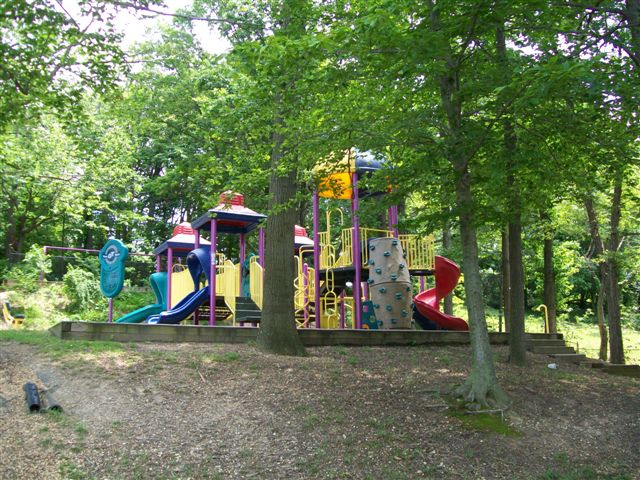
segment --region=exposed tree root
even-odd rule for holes
[[[461,398],[465,403],[467,409],[472,410],[488,409],[499,410],[505,409],[510,403],[509,399],[497,382],[488,382],[481,378],[472,374],[461,386],[456,389],[454,393],[456,397]]]

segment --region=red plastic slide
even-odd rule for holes
[[[414,304],[419,313],[428,319],[437,324],[440,329],[466,331],[469,329],[467,322],[460,318],[440,312],[439,305],[441,300],[454,290],[457,284],[460,276],[460,269],[458,265],[445,257],[435,256],[435,287],[422,292],[414,297]]]

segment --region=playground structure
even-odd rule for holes
[[[358,216],[360,198],[380,196],[384,193],[368,191],[358,185],[359,181],[383,168],[383,162],[370,154],[350,149],[340,161],[321,164],[316,172],[320,180],[313,196],[313,241],[307,237],[304,228],[296,226],[295,236],[297,275],[294,281],[295,291],[294,306],[297,325],[302,328],[411,328],[411,316],[424,328],[437,329],[468,330],[464,320],[441,313],[438,308],[439,301],[454,289],[460,274],[459,267],[449,260],[435,256],[433,235],[423,237],[413,234],[401,234],[398,230],[398,206],[388,207],[388,229],[362,228]],[[208,317],[207,323],[212,326],[223,320],[232,324],[259,323],[263,302],[263,265],[265,234],[262,225],[266,216],[245,207],[243,195],[227,192],[221,195],[219,204],[189,224],[182,224],[174,229],[174,236],[154,250],[157,271],[162,270],[162,256],[166,258],[166,309],[147,318],[149,323],[178,323],[191,317],[197,326],[202,316]],[[325,231],[320,230],[320,198],[351,200],[351,226],[346,227],[342,209],[325,209]],[[218,250],[218,234],[230,234],[239,236],[239,253],[236,263]],[[258,255],[247,256],[247,236],[256,230],[258,235]],[[417,313],[413,314],[411,303],[412,277],[420,278],[420,293],[414,298]],[[425,276],[435,275],[436,287],[425,291]],[[337,239],[331,236],[337,230],[331,221],[337,214],[341,220]],[[383,242],[382,255],[379,259],[373,254],[376,242]],[[174,257],[186,257],[186,265],[174,266]],[[388,254],[390,261],[393,250],[393,261],[383,270],[382,259]],[[163,303],[155,288],[157,301],[154,308]],[[389,301],[379,298],[388,292]],[[394,310],[395,301],[404,302]],[[135,321],[142,321],[139,313]]]

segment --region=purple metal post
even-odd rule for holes
[[[420,276],[420,292],[426,291],[425,290],[425,278],[424,276]]]
[[[44,282],[44,270],[41,270],[39,274],[39,282],[41,286]],[[47,251],[47,246],[44,246],[43,249],[43,253],[46,257]]]
[[[258,263],[263,267],[264,267],[264,263],[265,243],[265,235],[264,228],[260,226],[259,230],[258,247],[258,256],[259,254]]]
[[[363,298],[366,300],[370,299],[369,298],[369,286],[367,282],[364,282],[363,285]]]
[[[246,248],[247,244],[246,239],[246,234],[242,233],[239,236],[240,243],[239,247],[239,251],[240,263],[243,263],[245,259],[246,255]]]
[[[155,260],[155,270],[156,272],[160,272],[162,267],[161,255],[156,255]]]
[[[345,292],[343,289],[340,295],[340,328],[344,330],[345,324]]]
[[[315,318],[316,328],[321,328],[321,314],[322,316],[320,298],[320,251],[319,228],[319,196],[316,189],[313,196],[313,239],[314,245],[313,249],[314,267],[314,296]]]
[[[389,228],[393,233],[394,237],[398,238],[399,232],[397,227],[398,221],[398,206],[394,205],[388,208],[388,218]]]
[[[358,175],[354,172],[352,175],[352,215],[353,233],[352,237],[353,249],[353,259],[355,270],[355,275],[353,288],[355,328],[360,330],[362,319],[361,279],[362,277],[362,255],[361,248],[360,227],[358,215],[359,202],[358,187]]]
[[[171,310],[171,301],[172,279],[172,275],[173,253],[173,249],[169,247],[167,257],[167,310]]]
[[[200,247],[200,231],[199,229],[195,229],[194,234],[194,248],[197,248],[196,249]],[[196,308],[193,314],[193,317],[194,325],[199,325],[199,317],[200,309]]]
[[[210,305],[210,310],[209,325],[214,326],[216,322],[215,310],[216,302],[216,266],[217,258],[216,260],[217,244],[217,220],[212,217],[210,224],[211,245],[210,248],[210,278],[209,285],[210,293],[209,297]]]
[[[108,321],[110,324],[113,320],[113,298],[109,298],[108,303]]]

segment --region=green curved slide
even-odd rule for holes
[[[156,298],[156,303],[142,307],[116,320],[116,323],[139,323],[144,321],[151,315],[156,315],[167,309],[167,301],[165,296],[167,281],[167,272],[157,272],[150,275],[149,280]]]

